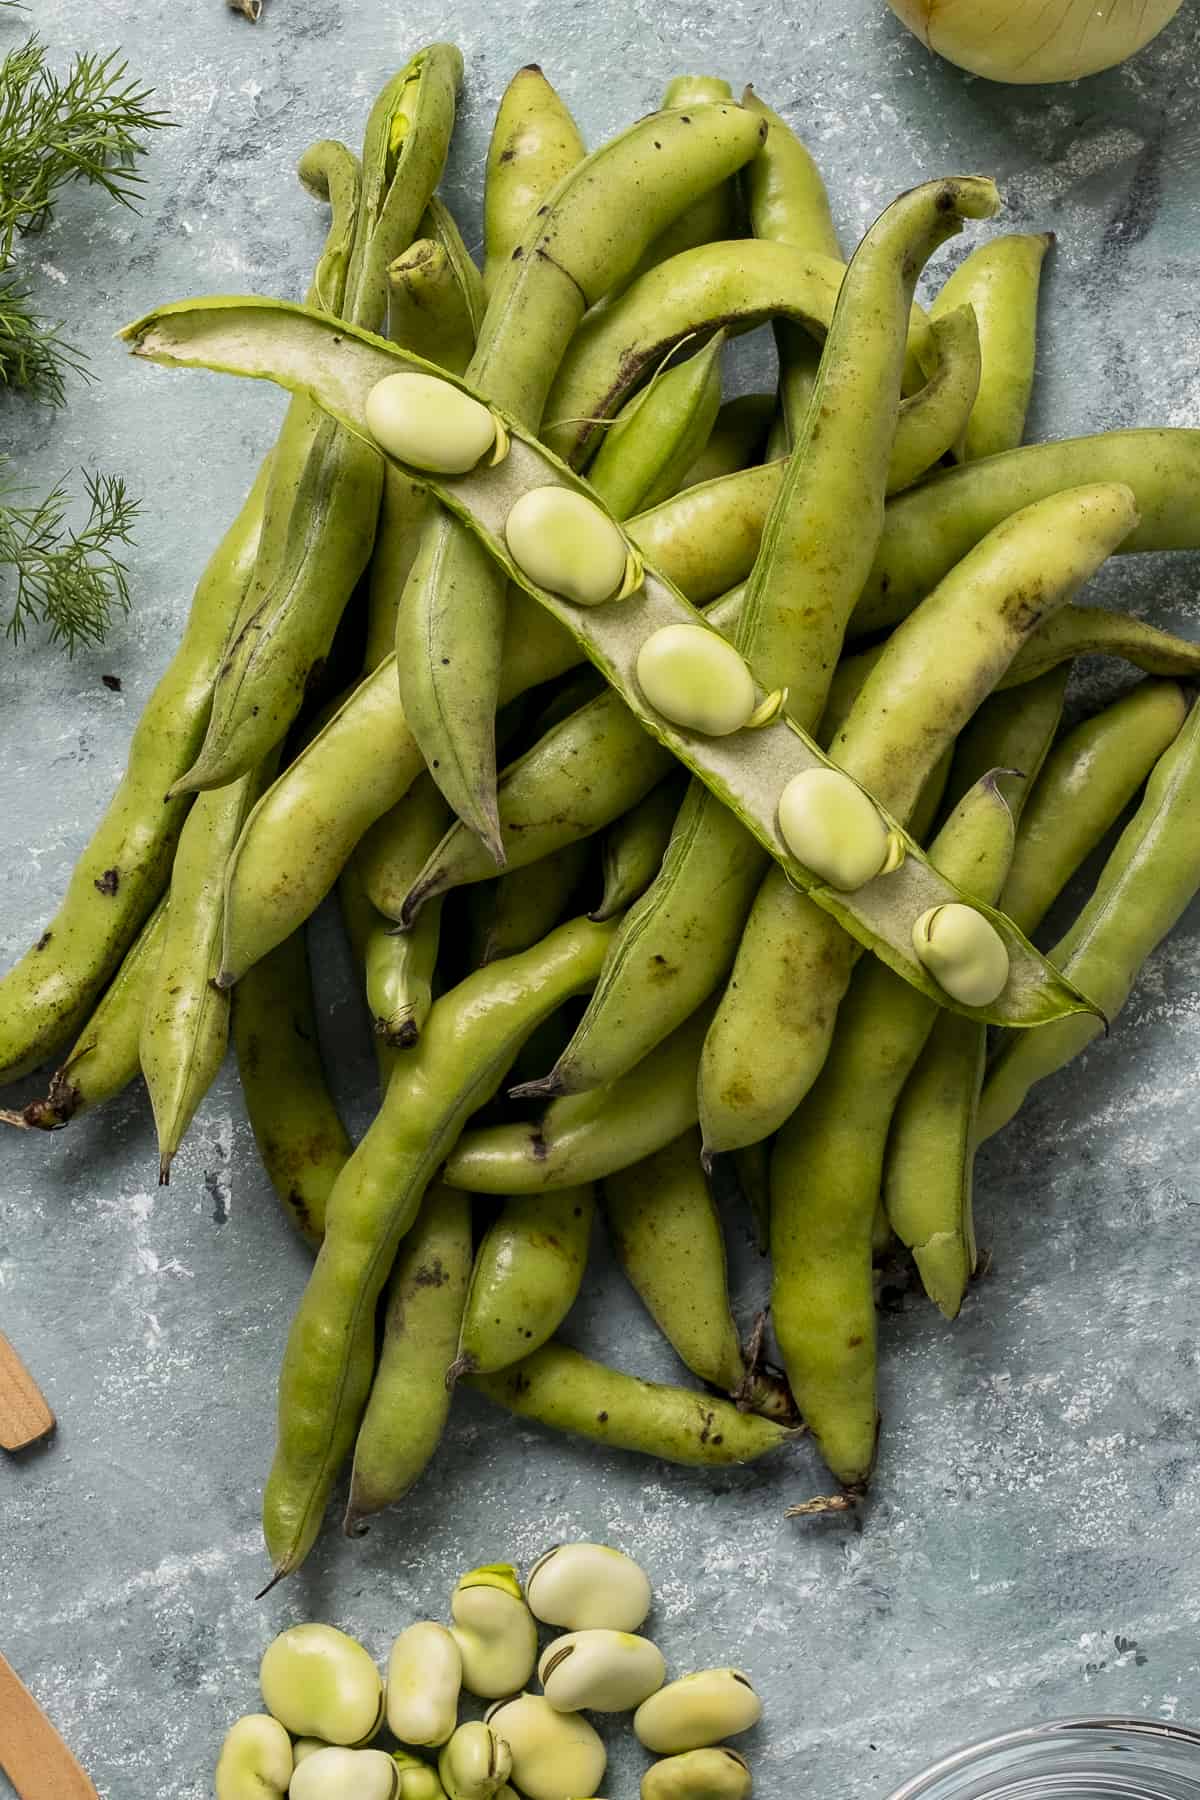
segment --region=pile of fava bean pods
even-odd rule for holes
[[[276,1579],[306,1557],[344,1465],[350,1464],[347,1530],[403,1496],[435,1453],[458,1382],[521,1416],[627,1450],[703,1467],[748,1462],[810,1429],[848,1504],[867,1487],[875,1456],[878,1270],[903,1256],[942,1313],[957,1314],[977,1263],[971,1201],[973,1150],[1116,1016],[1145,960],[1200,886],[1200,712],[1189,704],[1200,646],[1076,597],[1110,553],[1200,548],[1200,430],[1140,429],[1022,447],[1046,235],[987,235],[923,309],[913,288],[936,247],[1000,205],[990,180],[945,176],[898,197],[844,263],[820,175],[798,137],[755,95],[700,76],[671,81],[662,108],[592,153],[539,68],[518,71],[499,106],[484,181],[486,257],[480,273],[437,191],[453,127],[462,63],[453,46],[428,45],[385,87],[370,115],[361,158],[327,140],[303,155],[301,179],[330,208],[329,234],[304,305],[251,296],[177,301],[125,330],[139,357],[278,382],[293,398],[249,497],[202,575],[182,641],[137,727],[126,773],[53,921],[0,985],[0,1076],[63,1058],[45,1093],[9,1120],[54,1129],[144,1074],[159,1134],[162,1177],[233,1036],[253,1131],[284,1207],[318,1254],[284,1354],[264,1531]],[[321,1073],[303,927],[335,888],[376,1028],[381,1096],[376,1121],[352,1148]],[[656,1387],[590,1360],[554,1336],[581,1284],[597,1204],[626,1275],[697,1384]],[[713,1171],[738,1178],[773,1266],[772,1322],[782,1373],[742,1344],[730,1307]],[[1145,673],[1103,711],[1059,730],[1072,660],[1117,657]],[[778,391],[721,400],[726,338],[767,323],[778,346]],[[1113,844],[1083,911],[1048,950],[1029,942],[1062,889],[1106,839]],[[319,668],[351,671],[335,699],[313,683]]]

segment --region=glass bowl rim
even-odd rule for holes
[[[1152,1718],[1147,1715],[1097,1714],[1059,1717],[1012,1729],[975,1741],[948,1753],[891,1791],[886,1800],[917,1800],[955,1771],[994,1753],[1040,1742],[1071,1731],[1124,1732],[1163,1742],[1176,1742],[1191,1746],[1200,1758],[1200,1729]]]

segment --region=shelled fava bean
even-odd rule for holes
[[[386,1686],[363,1646],[332,1626],[315,1623],[288,1628],[268,1646],[259,1671],[266,1712],[240,1717],[225,1736],[214,1778],[218,1800],[493,1800],[576,1800],[598,1793],[608,1762],[604,1743],[583,1713],[629,1714],[641,1745],[660,1756],[641,1777],[642,1800],[748,1800],[753,1782],[744,1758],[719,1740],[754,1726],[762,1709],[748,1676],[731,1668],[708,1669],[668,1682],[665,1658],[640,1631],[653,1602],[649,1581],[637,1562],[610,1546],[581,1542],[557,1545],[534,1563],[524,1586],[511,1564],[487,1565],[463,1575],[450,1598],[451,1626],[420,1620],[399,1633],[390,1654]],[[496,1695],[483,1718],[459,1719],[462,1694]],[[538,1624],[566,1630],[538,1652]],[[543,1693],[525,1691],[536,1665]],[[386,1749],[376,1741],[385,1723],[395,1745]]]

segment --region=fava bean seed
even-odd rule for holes
[[[434,1622],[419,1622],[407,1628],[396,1640],[390,1656],[387,1683],[387,1721],[390,1731],[404,1744],[437,1747],[447,1742],[455,1730],[462,1677],[462,1658],[457,1644],[446,1627]]]
[[[704,1670],[672,1682],[644,1701],[635,1714],[634,1731],[645,1748],[659,1754],[671,1754],[715,1745],[723,1738],[744,1731],[756,1724],[761,1716],[761,1702],[747,1676],[734,1668]]]
[[[401,1791],[399,1770],[389,1755],[377,1750],[359,1750],[341,1747],[324,1747],[307,1757],[293,1775],[288,1792],[290,1800],[358,1800],[398,1800]]]
[[[293,1770],[293,1750],[287,1731],[275,1718],[260,1714],[241,1717],[226,1734],[215,1771],[215,1800],[273,1800],[286,1794]]]
[[[929,909],[918,918],[913,929],[913,947],[920,960],[950,996],[965,1006],[988,1006],[1003,989],[1009,977],[1009,958],[1004,942],[992,924],[977,910],[958,901]]]
[[[313,1737],[304,1737],[296,1740],[292,1747],[294,1767],[299,1767],[302,1762],[317,1752],[329,1747],[323,1740]]]
[[[592,1726],[578,1714],[557,1712],[544,1696],[522,1693],[489,1709],[486,1718],[511,1749],[513,1783],[528,1800],[571,1800],[572,1796],[595,1795],[604,1774],[607,1760],[604,1744]]]
[[[748,1800],[753,1785],[749,1767],[739,1754],[724,1745],[697,1749],[657,1762],[643,1775],[640,1788],[641,1800]]]
[[[624,1631],[587,1629],[562,1636],[549,1645],[540,1660],[538,1673],[547,1699],[557,1712],[571,1712],[583,1709],[602,1712],[630,1712],[664,1684],[667,1669],[662,1654],[650,1640]]]
[[[446,1800],[445,1791],[435,1768],[418,1757],[403,1750],[392,1752],[394,1762],[399,1773],[399,1800]],[[508,1790],[501,1789],[502,1795]]]
[[[462,1656],[462,1682],[468,1691],[484,1698],[495,1698],[518,1691],[530,1677],[537,1658],[537,1639],[535,1622],[523,1598],[515,1570],[509,1565],[492,1565],[471,1571],[460,1579],[451,1598],[452,1634]]]
[[[789,781],[779,799],[779,828],[793,854],[827,884],[840,891],[853,891],[886,870],[893,850],[888,827],[867,794],[853,780],[835,769],[806,770]]]
[[[315,1735],[334,1746],[359,1746],[374,1737],[384,1718],[384,1698],[381,1677],[369,1655],[355,1640],[329,1625],[313,1623],[293,1627],[280,1634],[266,1650],[260,1669],[260,1686],[267,1709],[294,1735]]]
[[[512,1756],[508,1742],[485,1722],[475,1721],[459,1727],[442,1750],[438,1764],[439,1775],[449,1800],[488,1800],[504,1787],[512,1770]]]
[[[629,554],[624,537],[611,519],[585,496],[564,487],[545,486],[527,491],[512,507],[505,522],[504,535],[510,553],[529,579],[581,605],[595,606],[618,597],[626,582]]]
[[[668,625],[653,633],[643,645],[636,662],[637,679],[649,703],[675,724],[712,736],[726,736],[743,728],[754,713],[756,698],[753,678],[747,665],[728,641],[701,625]]]
[[[583,1542],[555,1546],[533,1565],[527,1580],[527,1603],[537,1620],[571,1630],[603,1628],[627,1632],[637,1631],[651,1608],[651,1588],[645,1573],[632,1558],[609,1546]]]
[[[503,434],[498,435],[497,419],[487,408],[449,382],[415,371],[386,376],[373,387],[365,401],[366,424],[375,440],[390,454],[414,467],[440,473],[461,474],[473,468],[490,449],[496,451],[493,460],[500,461],[507,444]]]

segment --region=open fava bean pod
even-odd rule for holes
[[[506,573],[564,625],[642,723],[743,820],[792,881],[904,978],[939,1002],[988,1022],[1024,1028],[1095,1007],[1039,954],[1003,915],[988,907],[976,908],[998,935],[1007,958],[1008,976],[994,1000],[975,1007],[953,999],[928,972],[913,946],[913,926],[932,909],[967,900],[932,867],[914,840],[884,813],[898,865],[847,894],[823,885],[787,846],[778,817],[779,798],[795,777],[834,765],[783,713],[768,727],[712,739],[673,725],[645,701],[635,671],[645,639],[666,626],[699,623],[699,615],[669,582],[642,559],[584,482],[509,417],[490,407],[495,422],[491,449],[461,475],[434,475],[411,464],[402,465],[468,526]],[[123,331],[135,354],[150,360],[272,380],[292,392],[305,392],[348,429],[367,436],[367,400],[382,379],[403,372],[437,378],[484,409],[488,404],[463,383],[375,336],[305,308],[252,296],[184,301],[157,309]],[[567,572],[581,599],[570,601],[531,577],[505,531],[514,510],[556,489],[576,514],[585,504],[596,541],[623,546],[624,576],[619,585],[590,586],[588,570]],[[616,580],[616,557],[604,579]]]

